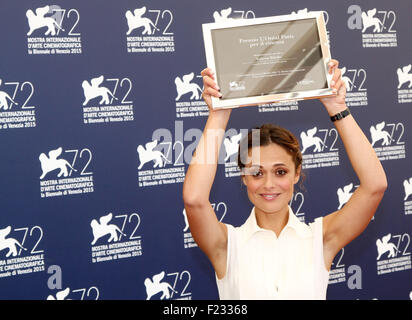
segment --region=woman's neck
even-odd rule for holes
[[[263,229],[274,231],[277,237],[279,237],[280,233],[286,225],[288,221],[289,215],[289,206],[283,209],[276,212],[266,212],[260,209],[255,207],[255,211],[256,219],[258,226]]]

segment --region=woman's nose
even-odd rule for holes
[[[265,188],[270,189],[273,187],[274,187],[275,183],[275,177],[273,175],[269,174],[265,176],[264,185]]]

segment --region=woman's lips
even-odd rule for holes
[[[260,194],[265,200],[270,201],[274,200],[281,194],[279,193],[263,193],[261,194]]]

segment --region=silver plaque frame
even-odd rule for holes
[[[207,66],[215,72],[215,78],[217,85],[221,88],[222,98],[218,98],[212,97],[212,106],[214,109],[225,108],[233,108],[246,106],[266,104],[275,102],[295,100],[314,99],[334,95],[330,86],[331,77],[328,73],[328,64],[331,59],[329,45],[324,16],[322,11],[317,11],[304,14],[296,14],[250,19],[227,20],[223,22],[202,24]],[[308,90],[300,88],[289,91],[281,87],[281,84],[287,82],[294,83],[297,74],[297,70],[304,73],[299,66],[306,58],[300,61],[296,61],[295,69],[291,70],[290,74],[283,77],[291,80],[280,80],[280,85],[277,85],[276,92],[263,93],[241,96],[240,97],[244,81],[236,79],[230,83],[230,90],[228,87],[228,81],[223,81],[220,76],[224,73],[219,66],[218,60],[233,62],[230,60],[224,60],[233,58],[239,52],[233,51],[237,48],[222,49],[219,51],[219,46],[227,48],[228,43],[215,43],[219,40],[219,35],[224,33],[227,40],[227,34],[234,33],[235,37],[241,30],[246,38],[249,33],[250,27],[257,26],[264,29],[277,28],[282,27],[285,31],[284,25],[293,26],[309,24],[312,31],[309,34],[310,40],[317,45],[310,49],[306,56],[315,51],[319,58],[314,68],[321,79],[318,89],[313,87],[317,85],[314,80]],[[272,75],[265,80],[268,85],[271,77],[278,76],[278,80],[282,78],[279,74],[286,73],[286,71],[277,71],[276,75],[272,70]],[[238,91],[235,97],[230,97],[229,90],[234,91]],[[295,82],[298,88],[302,81],[309,82],[309,80],[303,79]],[[266,72],[262,74],[261,78],[265,78],[264,74],[271,74]],[[297,59],[286,59],[283,61],[299,60]],[[268,39],[276,39],[279,35],[275,36]],[[273,46],[272,40],[268,46]],[[276,64],[284,63],[279,60]],[[247,78],[250,74],[242,75]],[[295,44],[300,44],[296,39]],[[287,36],[282,34],[282,38]],[[239,44],[243,41],[239,39]],[[224,90],[221,86],[226,86]],[[253,74],[253,77],[259,77]],[[301,55],[301,51],[297,51]]]

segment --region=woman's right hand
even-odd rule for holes
[[[223,95],[220,93],[220,89],[217,85],[215,81],[215,76],[213,71],[209,68],[205,68],[201,73],[201,74],[203,78],[204,89],[202,95],[204,100],[208,106],[209,110],[209,113],[217,114],[225,114],[230,115],[231,111],[231,109],[214,109],[212,106],[212,101],[211,97],[214,97],[219,98]]]
[[[209,68],[205,68],[201,73],[203,80],[204,89],[202,94],[203,98],[208,106],[209,110],[213,110],[211,97],[213,96],[217,98],[221,97],[220,89],[217,85],[215,81],[214,72]]]

